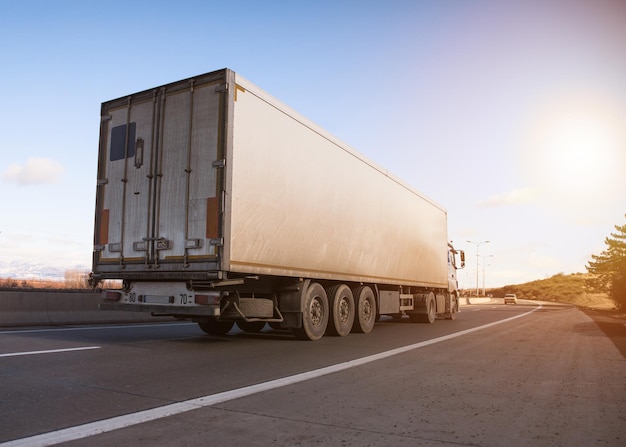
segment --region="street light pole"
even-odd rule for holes
[[[491,242],[489,240],[483,241],[476,243],[478,242],[469,241],[468,239],[467,243],[470,243],[476,245],[476,297],[480,296],[479,295],[479,246],[482,244]]]
[[[484,255],[486,256],[481,256],[483,259],[482,283],[483,295],[484,297],[486,294],[485,279],[485,275],[486,267],[488,266],[486,263],[486,259],[490,257],[493,257],[493,255]]]

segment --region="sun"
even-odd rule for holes
[[[617,161],[619,142],[618,135],[602,117],[583,110],[574,110],[557,113],[546,123],[542,133],[538,135],[537,148],[541,155],[537,168],[555,188],[574,193],[589,189],[596,190],[610,183],[613,161]],[[541,158],[545,159],[545,163],[541,163]]]
[[[624,129],[624,115],[608,103],[594,98],[575,98],[569,97],[551,103],[534,115],[523,141],[521,153],[523,169],[526,177],[539,196],[558,207],[575,210],[584,207],[591,208],[600,201],[616,197],[615,191],[624,190],[620,186],[626,184],[626,133]]]

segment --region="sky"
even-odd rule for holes
[[[496,287],[547,278],[556,274],[583,272],[592,254],[599,254],[615,225],[626,224],[626,3],[622,0],[404,0],[138,1],[0,1],[0,269],[33,264],[90,271],[92,254],[100,106],[102,102],[225,67],[231,68],[447,209],[449,239],[467,254],[467,266],[459,275],[462,288],[476,288],[477,260],[479,287]]]

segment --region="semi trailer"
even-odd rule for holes
[[[447,241],[447,213],[444,208],[230,69],[222,69],[104,102],[101,109],[92,281],[94,285],[104,280],[121,280],[121,288],[103,291],[100,309],[148,312],[197,322],[202,330],[213,335],[225,335],[236,325],[243,331],[258,332],[268,323],[272,328],[289,330],[299,339],[316,340],[327,334],[345,336],[352,332],[369,333],[382,314],[398,319],[406,316],[415,322],[433,323],[437,318],[454,319],[459,307],[457,268],[464,267],[464,254]]]

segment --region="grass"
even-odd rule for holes
[[[607,294],[591,292],[585,287],[585,279],[588,278],[588,274],[578,273],[569,275],[559,274],[547,279],[537,280],[527,283],[516,285],[508,285],[502,288],[496,289],[491,289],[489,292],[496,297],[501,297],[508,293],[513,293],[517,294],[518,298],[534,300],[549,301],[571,304],[582,307],[598,309],[612,309],[616,307],[615,302],[609,298]]]
[[[69,289],[85,289],[89,287],[85,282],[79,281],[79,282],[60,280],[49,280],[29,279],[21,280],[10,278],[0,278],[0,289],[60,289],[64,290]]]
[[[66,275],[65,279],[53,280],[28,279],[0,278],[0,290],[10,291],[15,290],[31,290],[35,289],[39,291],[55,291],[59,290],[66,291],[70,290],[91,291],[94,289],[88,284],[88,273],[83,273],[79,275]],[[120,287],[121,281],[107,280],[98,286],[103,289],[115,289]]]

